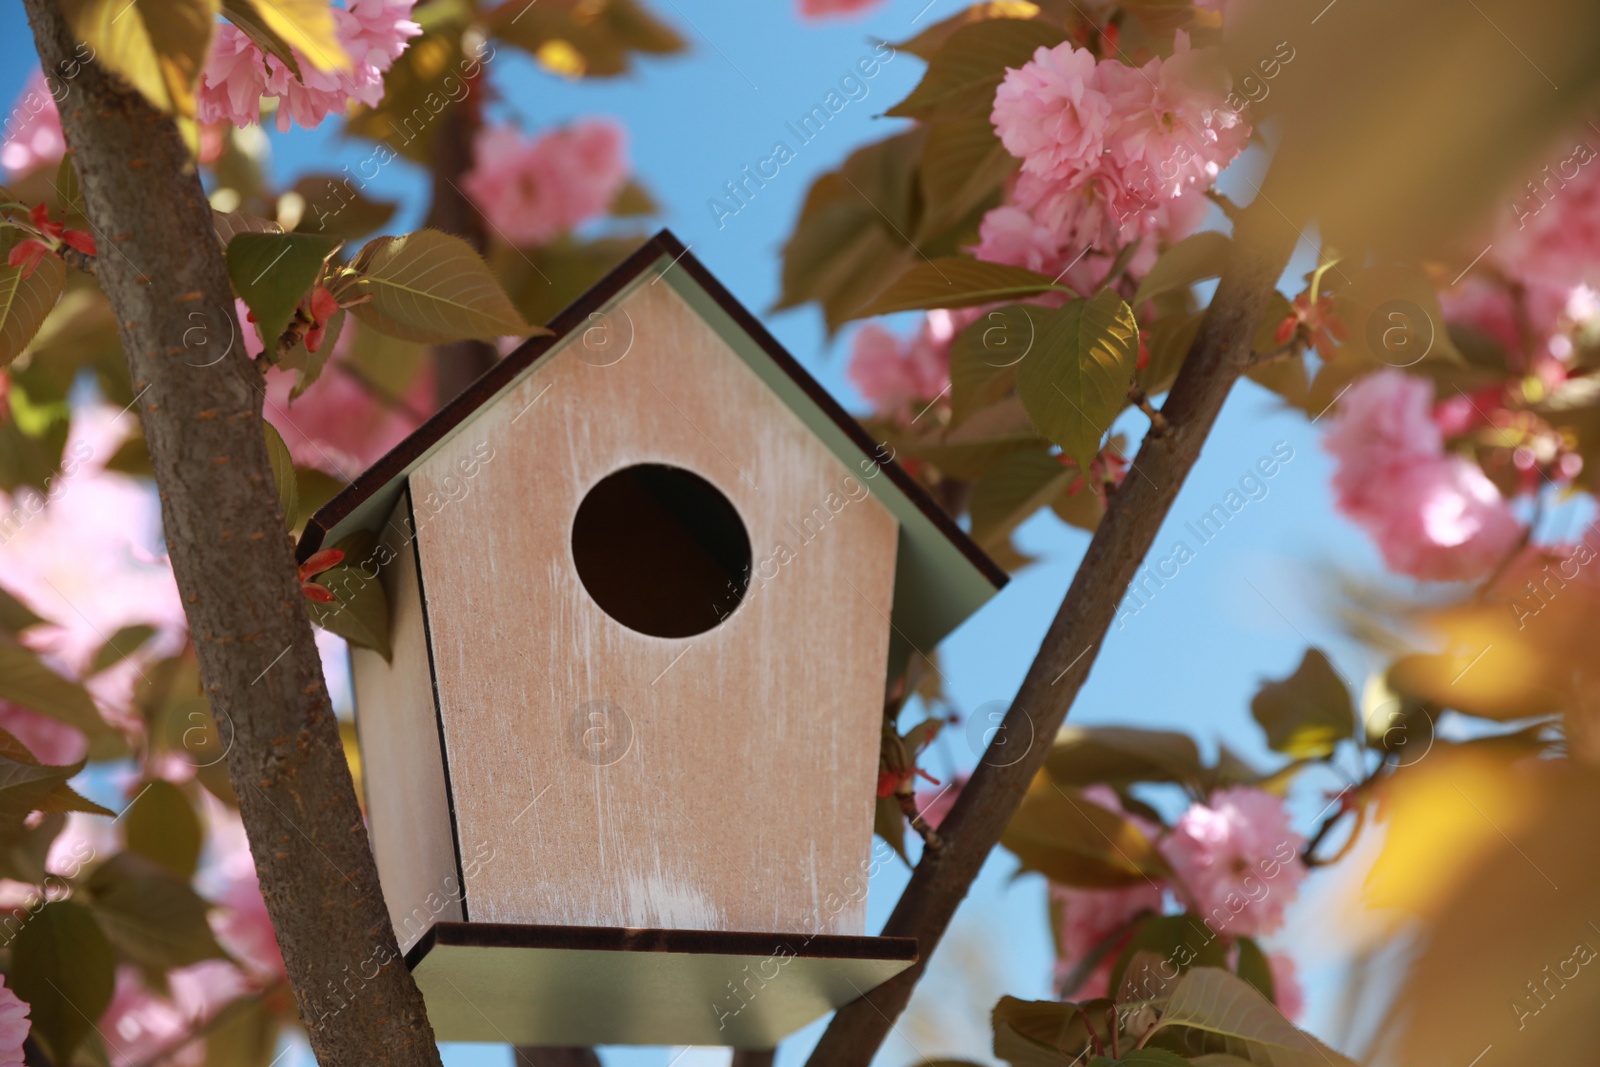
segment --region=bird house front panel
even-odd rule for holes
[[[460,854],[490,858],[465,872],[467,919],[478,922],[861,934],[898,533],[896,521],[867,488],[867,472],[844,465],[674,291],[648,275],[428,457],[409,479]]]

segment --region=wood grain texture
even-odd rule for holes
[[[403,495],[380,544],[394,557],[379,573],[390,605],[392,661],[373,651],[351,646],[352,683],[356,697],[356,721],[365,774],[369,830],[386,901],[402,952],[410,948],[437,920],[463,920],[462,897],[418,577],[415,542],[409,537],[410,498]]]
[[[467,908],[473,920],[490,922],[861,934],[898,528],[888,511],[668,286],[641,283],[610,313],[628,318],[634,340],[624,359],[603,366],[579,336],[422,464],[410,477],[461,852],[491,850],[494,860],[466,870]],[[719,626],[694,638],[662,639],[629,631],[599,610],[573,570],[571,520],[586,490],[613,470],[646,461],[685,467],[716,485],[738,509],[753,543],[756,576],[742,604]],[[622,709],[606,723],[611,748],[596,756],[590,701]]]

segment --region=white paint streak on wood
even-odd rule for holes
[[[623,300],[638,333],[630,355],[607,368],[586,364],[574,345],[547,357],[543,366],[437,451],[412,476],[413,493],[434,492],[479,441],[496,449],[463,498],[445,507],[418,531],[462,841],[489,840],[497,857],[468,880],[468,908],[475,921],[863,933],[865,881],[898,529],[885,507],[863,492],[829,516],[827,495],[843,497],[860,472],[848,470],[669,287],[646,285]],[[727,494],[748,527],[758,568],[784,544],[793,555],[720,626],[693,639],[661,639],[626,630],[593,604],[572,566],[569,524],[585,491],[611,471],[641,462],[665,462],[697,472]],[[627,711],[634,736],[625,757],[603,768],[582,760],[578,707],[587,700],[607,700]],[[802,519],[816,507],[825,516],[818,533],[796,536]],[[511,819],[547,784],[537,819]],[[550,391],[512,427],[511,419],[547,386]]]

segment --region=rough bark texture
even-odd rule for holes
[[[440,1062],[419,992],[398,953],[321,670],[263,440],[261,373],[245,354],[210,209],[174,124],[114,76],[90,62],[73,81],[60,109],[99,250],[98,275],[116,313],[161,498],[166,539],[209,700],[216,715],[264,894],[313,1050],[322,1067],[363,1067],[371,1063],[436,1067]],[[46,72],[70,58],[76,45],[55,0],[26,0],[26,9]]]
[[[1147,435],[1121,487],[1116,491],[997,736],[1010,759],[1017,738],[1029,744],[1025,756],[1005,766],[982,760],[939,829],[945,846],[937,852],[925,851],[882,934],[919,939],[920,963],[838,1012],[809,1059],[809,1067],[867,1067],[901,1012],[961,901],[1018,806],[1094,663],[1118,605],[1150,547],[1232,387],[1246,367],[1256,325],[1293,246],[1295,231],[1277,216],[1266,218],[1258,206],[1245,214],[1229,265],[1161,413],[1168,424],[1163,433]]]
[[[464,238],[481,254],[487,246],[487,228],[483,216],[461,190],[461,177],[472,168],[475,138],[482,124],[479,80],[474,79],[463,98],[443,115],[433,144],[431,205],[426,225]],[[434,354],[436,374],[436,403],[440,407],[455,397],[497,361],[498,354],[494,346],[483,341],[465,340],[435,347]]]

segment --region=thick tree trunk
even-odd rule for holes
[[[1009,759],[1018,738],[1029,745],[1024,757],[1002,766],[984,759],[939,827],[946,844],[938,851],[925,851],[882,934],[918,938],[920,963],[838,1012],[810,1057],[808,1067],[866,1067],[902,1011],[954,913],[1022,799],[1094,663],[1124,592],[1135,576],[1233,386],[1246,367],[1256,326],[1293,246],[1293,227],[1256,205],[1242,219],[1230,262],[1162,412],[1167,425],[1162,433],[1148,433],[1121,487],[1116,491],[997,736]]]
[[[467,93],[443,115],[433,144],[431,205],[426,225],[464,238],[481,254],[487,246],[487,228],[484,218],[461,189],[461,179],[473,166],[474,143],[482,124],[480,95],[481,77],[470,82]],[[495,346],[482,341],[466,340],[435,347],[436,404],[440,407],[455,397],[499,359]]]
[[[245,353],[209,206],[174,124],[115,76],[90,62],[78,74],[60,109],[99,251],[97,272],[117,317],[160,494],[166,539],[208,698],[216,714],[264,894],[313,1051],[322,1067],[363,1067],[376,1061],[406,1067],[436,1067],[440,1062],[419,992],[398,953],[307,616],[264,442],[262,374]],[[45,71],[60,69],[76,47],[56,0],[24,0]]]

